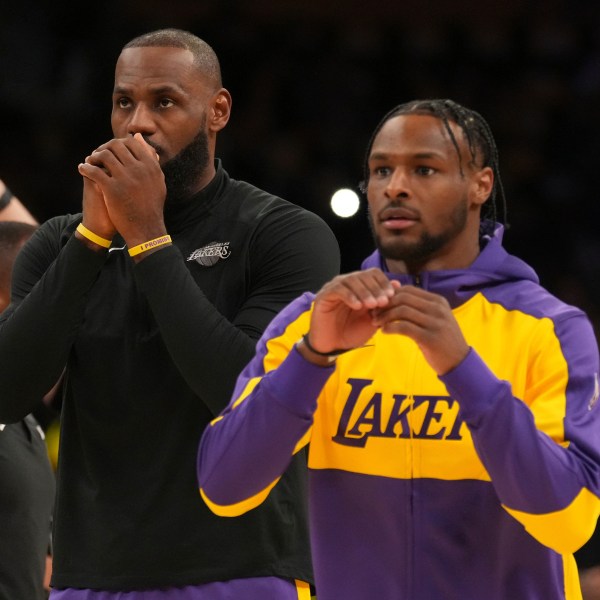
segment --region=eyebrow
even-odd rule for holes
[[[155,95],[159,95],[177,93],[184,93],[184,89],[179,86],[167,84],[162,84],[155,88],[148,86],[151,93]],[[125,86],[116,86],[113,90],[113,95],[129,95],[132,88]]]
[[[417,152],[419,153],[409,155],[412,159],[427,159],[444,158],[440,153],[432,152]],[[387,160],[396,153],[384,152],[376,152],[369,155],[369,160]]]

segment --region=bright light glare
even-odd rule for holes
[[[360,202],[358,195],[351,189],[344,188],[338,190],[332,195],[330,203],[332,210],[337,217],[346,218],[355,215],[359,208]]]

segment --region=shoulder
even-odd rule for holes
[[[289,275],[302,277],[298,284],[301,289],[294,287],[292,291],[315,290],[339,271],[341,259],[338,241],[330,226],[317,214],[244,181],[232,179],[226,174],[222,200],[214,217],[232,228],[238,238],[242,238],[254,272],[268,278],[274,275],[284,284],[289,285]]]
[[[586,316],[581,309],[562,300],[534,280],[523,280],[507,282],[501,285],[491,287],[484,291],[485,296],[491,301],[500,304],[508,310],[516,310],[537,318],[547,318],[553,321],[558,321],[578,316]]]
[[[591,360],[595,362],[597,355],[597,342],[592,322],[584,310],[562,300],[538,283],[531,281],[524,280],[505,283],[487,290],[483,293],[488,300],[503,307],[506,311],[515,312],[530,318],[530,323],[535,326],[530,331],[530,342],[534,339],[542,346],[552,345],[551,340],[557,340],[563,355],[576,362]]]
[[[228,200],[235,203],[240,220],[254,221],[263,225],[274,224],[296,223],[300,226],[316,227],[325,230],[331,230],[321,217],[307,209],[257,187],[245,181],[228,178]]]

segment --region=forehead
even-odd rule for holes
[[[115,71],[115,90],[130,89],[149,86],[164,87],[178,87],[185,90],[201,84],[204,80],[194,62],[194,57],[191,51],[182,48],[164,47],[134,47],[123,50],[117,61]]]
[[[408,114],[395,116],[386,121],[374,139],[370,155],[383,154],[387,155],[406,154],[431,154],[456,158],[456,150],[444,123],[440,118],[430,115]],[[450,121],[449,125],[461,150],[462,155],[465,142],[463,132],[459,126]]]

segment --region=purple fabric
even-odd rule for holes
[[[236,410],[236,419],[220,421],[218,426],[223,430],[220,436],[214,438],[207,436],[202,438],[197,459],[197,469],[200,487],[214,503],[226,505],[246,498],[263,490],[282,474],[290,462],[296,443],[312,425],[317,398],[323,386],[334,371],[334,367],[323,367],[310,364],[294,348],[277,371],[278,377],[271,380],[265,378],[258,399],[253,392]],[[235,439],[240,448],[248,448],[242,468],[239,463],[239,456],[235,453],[229,454],[226,449],[230,439]],[[256,438],[255,431],[271,421],[278,423],[278,427],[267,436]],[[238,474],[235,478],[221,478],[220,472],[234,472]],[[302,395],[286,394],[286,389],[301,389]],[[271,457],[267,464],[263,459],[264,455]],[[223,414],[232,411],[230,406]],[[218,458],[218,468],[213,462]]]
[[[238,600],[242,599],[247,600],[298,600],[298,594],[295,585],[289,581],[274,577],[258,577],[254,578],[233,580],[225,582],[214,582],[196,586],[188,586],[180,588],[168,588],[156,590],[147,590],[120,592],[69,588],[62,590],[51,590],[50,600]]]
[[[456,307],[478,293],[498,306],[551,321],[559,348],[534,343],[527,360],[548,362],[546,380],[538,381],[538,387],[547,386],[562,398],[563,390],[555,382],[565,379],[567,400],[565,423],[569,447],[565,449],[537,428],[533,415],[504,379],[498,378],[474,349],[458,367],[441,377],[449,395],[439,400],[458,402],[460,418],[468,426],[475,448],[493,481],[448,472],[448,478],[427,477],[421,466],[425,444],[435,444],[435,439],[417,440],[400,458],[416,466],[416,476],[407,478],[379,476],[315,464],[309,471],[309,501],[312,550],[319,600],[457,600],[565,600],[565,575],[562,555],[528,533],[500,504],[536,515],[563,510],[586,485],[593,493],[600,494],[600,439],[598,435],[598,354],[590,322],[582,312],[557,300],[538,284],[534,271],[500,247],[501,229],[467,270],[424,272],[417,281],[405,275],[388,274],[406,284],[414,283],[444,296]],[[310,425],[319,389],[330,375],[328,369],[310,365],[293,349],[278,367],[266,374],[241,405],[225,411],[224,418],[204,432],[199,460],[199,479],[208,497],[228,505],[254,495],[282,472],[293,448]],[[380,398],[388,389],[374,381],[389,374],[388,365],[357,366],[340,360],[333,375],[335,383],[323,402],[345,402],[336,430],[325,409],[323,427],[317,429],[326,452],[335,450],[349,424],[342,418],[347,405],[352,409],[350,390],[340,391],[347,383],[352,390],[373,384],[372,398]],[[272,321],[257,346],[257,355],[238,379],[234,400],[251,378],[263,375],[267,342],[284,334],[301,313],[310,309],[311,295],[306,295],[293,302]],[[568,377],[553,365],[558,351],[568,364]],[[377,252],[362,265],[383,267]],[[416,401],[419,397],[419,372],[410,391]],[[369,459],[358,443],[353,449],[358,458]],[[401,399],[405,390],[394,390]],[[510,347],[509,337],[500,341]],[[452,452],[448,442],[443,451]]]
[[[546,548],[528,535],[520,524],[502,509],[490,483],[476,480],[448,481],[429,479],[398,480],[330,469],[311,470],[310,490],[311,529],[318,600],[542,600],[564,598],[564,582],[562,578],[562,557]]]

